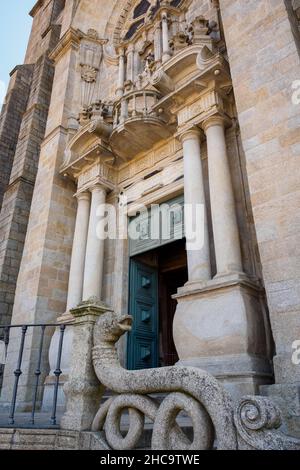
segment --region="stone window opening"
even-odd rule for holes
[[[140,16],[146,14],[150,6],[150,2],[147,0],[142,0],[139,5],[135,8],[133,16],[134,20],[135,19],[139,18]]]

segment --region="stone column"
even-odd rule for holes
[[[133,82],[134,76],[133,72],[134,64],[134,47],[133,45],[129,45],[127,52],[127,73],[126,80],[129,81]]]
[[[90,216],[86,254],[85,263],[83,287],[83,300],[87,300],[92,297],[101,298],[103,271],[104,243],[104,231],[100,234],[98,228],[99,216],[98,210],[104,207],[106,200],[106,189],[100,184],[96,184],[91,190],[92,195]]]
[[[83,285],[83,278],[85,259],[89,221],[90,207],[90,195],[87,191],[82,193],[77,194],[78,204],[76,222],[73,245],[71,262],[69,280],[67,307],[67,311],[77,306],[82,301]]]
[[[160,22],[158,22],[155,27],[154,32],[154,49],[155,61],[161,61],[162,57],[162,37],[161,26]]]
[[[162,46],[163,48],[162,61],[165,62],[171,58],[170,50],[169,45],[169,24],[168,16],[166,12],[162,12]]]
[[[212,218],[217,270],[217,277],[221,277],[228,274],[243,272],[239,234],[236,213],[234,196],[226,146],[224,119],[220,116],[213,116],[205,121],[202,125],[207,137],[208,158],[210,193]]]
[[[123,96],[124,92],[125,72],[125,54],[124,49],[121,49],[119,53],[119,67],[118,86],[116,92],[117,97],[120,98]]]
[[[65,324],[71,322],[70,310],[80,304],[82,300],[83,286],[83,277],[85,261],[90,209],[90,192],[83,192],[76,195],[78,201],[76,221],[74,235],[69,280],[67,303],[66,313],[58,319],[58,323]],[[60,329],[57,327],[51,340],[49,351],[49,357],[50,373],[45,382],[43,401],[43,411],[51,410],[55,380],[54,371],[56,367],[57,354],[60,337]],[[73,331],[71,327],[67,327],[65,334],[62,353],[61,368],[63,372],[61,382],[62,384],[69,372],[73,337]],[[58,395],[58,406],[64,405],[64,397],[60,385]]]
[[[181,135],[181,139],[183,147],[184,161],[184,182],[185,204],[185,226],[191,228],[195,231],[196,211],[197,205],[204,207],[204,227],[199,228],[204,230],[204,244],[202,249],[193,250],[189,251],[189,242],[187,239],[187,249],[189,282],[205,281],[211,279],[211,273],[209,239],[207,223],[207,215],[204,188],[201,157],[200,138],[200,129],[194,128]]]
[[[136,49],[134,52],[134,56],[133,73],[133,80],[136,80],[136,77],[139,75],[140,71],[140,67],[141,65],[139,53]]]

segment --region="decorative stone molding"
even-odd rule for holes
[[[205,133],[206,133],[209,128],[213,126],[219,126],[224,127],[225,123],[225,120],[223,116],[216,114],[203,121],[201,125]]]
[[[71,49],[78,50],[80,45],[80,40],[82,35],[80,31],[73,28],[70,28],[62,37],[57,45],[49,55],[50,59],[57,63],[63,55],[67,53],[69,49]]]
[[[164,95],[168,94],[174,91],[175,89],[174,84],[171,78],[165,73],[163,69],[160,69],[153,74],[151,78],[151,84]]]
[[[106,164],[100,161],[96,161],[93,165],[82,172],[80,174],[78,177],[78,190],[85,190],[89,188],[95,184],[101,184],[109,190],[115,189],[116,185],[116,173],[114,169],[110,167]]]
[[[146,180],[141,179],[140,181],[136,181],[135,184],[127,189],[124,189],[124,194],[127,198],[128,204],[134,203],[136,204],[140,204],[141,200],[152,193],[159,193],[162,188],[167,188],[177,181],[182,177],[183,173],[183,162],[184,161],[180,160],[175,162],[171,162],[166,166],[151,177]],[[146,203],[145,199],[143,202]],[[182,187],[182,181],[181,184]]]
[[[134,180],[143,178],[143,172],[149,170],[154,171],[158,168],[165,168],[169,163],[181,157],[181,147],[179,143],[176,139],[172,138],[168,142],[158,146],[149,152],[137,159],[121,167],[119,170],[118,178],[119,184],[123,184],[130,185]]]
[[[202,16],[197,16],[192,22],[190,28],[192,32],[192,42],[193,44],[197,44],[202,43],[204,39],[205,39],[209,32],[208,20]]]

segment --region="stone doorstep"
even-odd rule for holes
[[[35,430],[31,429],[0,429],[0,450],[76,450],[78,446],[79,433],[56,430],[47,430],[39,429]]]

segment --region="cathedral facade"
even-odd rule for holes
[[[300,437],[300,165],[300,4],[298,0],[79,0],[38,0],[31,12],[33,24],[24,65],[14,68],[0,119],[0,325],[59,324],[67,325],[62,356],[60,386],[67,382],[73,353],[72,310],[85,302],[106,304],[118,314],[130,314],[133,318],[133,329],[117,346],[122,364],[131,371],[177,365],[197,367],[215,376],[235,399],[245,395],[271,396],[283,409],[286,431]],[[60,329],[47,329],[42,357],[41,408],[50,406],[55,378],[55,355],[60,337]],[[32,330],[25,345],[17,404],[25,410],[31,397],[32,369],[37,360],[40,330]],[[18,357],[17,339],[12,332],[6,355],[1,394],[2,406],[10,402],[13,388],[12,374]],[[59,406],[64,407],[64,391],[59,387]]]

